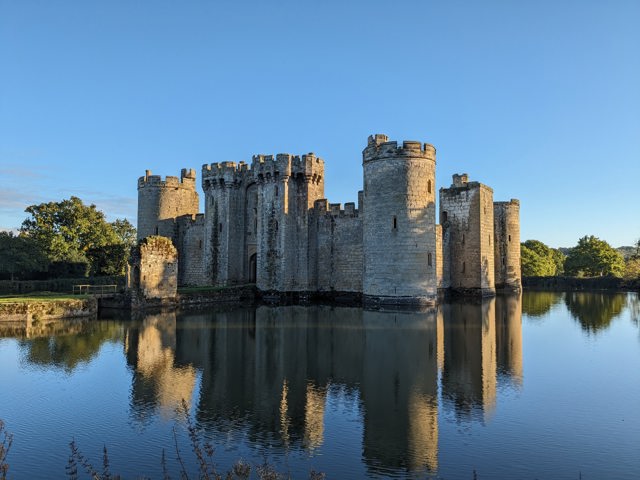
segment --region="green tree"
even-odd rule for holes
[[[626,295],[622,294],[570,292],[565,295],[565,303],[569,312],[581,325],[584,330],[593,333],[607,329],[610,325],[613,319],[620,315],[626,306]]]
[[[25,211],[31,215],[22,223],[21,235],[33,239],[51,262],[66,262],[76,264],[88,263],[92,274],[123,274],[128,250],[120,246],[130,244],[132,237],[135,238],[135,230],[127,220],[117,220],[112,224],[107,222],[103,213],[93,205],[85,206],[80,198],[73,196],[59,202],[50,202],[29,206]]]
[[[625,280],[631,280],[640,279],[640,256],[634,255],[626,261],[625,268],[624,276]]]
[[[14,235],[13,232],[0,232],[0,273],[8,275],[12,281],[17,277],[23,277],[25,273],[33,272],[46,271],[49,262],[47,258],[34,240],[28,237]]]
[[[564,263],[564,255],[558,250],[553,249],[538,240],[528,240],[521,245],[521,267],[523,276],[554,276],[562,273],[563,269],[558,267]]]
[[[586,236],[579,239],[578,244],[569,253],[565,262],[565,270],[568,275],[577,276],[598,276],[611,275],[619,277],[623,275],[625,268],[623,256],[606,242],[594,236]]]
[[[112,228],[122,244],[126,245],[131,246],[135,245],[137,238],[137,232],[134,226],[126,219],[117,219],[111,223]]]

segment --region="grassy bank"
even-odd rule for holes
[[[12,295],[0,296],[0,303],[31,303],[54,302],[66,300],[85,300],[91,297],[88,295],[79,295],[63,294],[55,292],[41,292],[37,293],[20,295]]]

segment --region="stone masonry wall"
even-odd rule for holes
[[[183,216],[178,218],[177,223],[178,253],[179,257],[178,270],[178,284],[181,286],[200,286],[208,284],[205,272],[204,251],[204,230],[205,222],[204,213],[192,216]]]
[[[513,199],[508,202],[494,202],[495,270],[495,279],[496,289],[507,290],[521,290],[520,239],[519,202],[520,201]]]
[[[177,251],[169,238],[158,236],[150,236],[142,240],[138,245],[137,253],[134,257],[133,268],[133,288],[145,299],[175,299],[177,294],[178,274],[178,256]]]
[[[164,236],[175,240],[175,218],[184,215],[196,215],[199,211],[199,198],[196,189],[195,170],[182,169],[181,177],[167,176],[165,180],[158,176],[151,175],[151,171],[147,170],[146,174],[138,179],[138,205],[137,236],[138,240],[153,235]]]
[[[224,162],[203,166],[202,181],[205,194],[204,255],[205,275],[211,285],[221,285],[245,282],[245,258],[244,254],[245,236],[245,216],[244,212],[246,200],[245,194],[247,185],[248,167],[245,163]]]
[[[477,182],[468,182],[466,174],[462,175],[454,175],[454,183],[449,189],[440,189],[440,219],[443,230],[443,254],[444,258],[443,287],[449,287],[462,293],[477,293],[489,295],[495,293],[494,276],[493,202],[492,189]]]
[[[351,292],[358,293],[362,292],[363,253],[362,242],[362,219],[359,215],[354,203],[347,203],[342,210],[340,204],[328,204],[324,198],[315,202],[314,215],[315,228],[313,229],[316,245],[316,255],[317,263],[314,270],[316,274],[316,281],[313,285],[313,289],[320,292]]]
[[[346,204],[343,211],[338,204],[314,203],[324,198],[324,161],[311,153],[301,156],[286,154],[253,156],[251,164],[226,162],[203,165],[202,186],[205,193],[205,213],[199,215],[194,170],[183,169],[180,178],[152,176],[150,171],[138,180],[138,239],[154,234],[170,238],[179,251],[179,284],[184,285],[226,285],[256,283],[258,290],[269,292],[362,292],[366,303],[435,303],[438,289],[453,289],[463,293],[494,294],[496,282],[500,288],[520,289],[519,203],[515,200],[493,204],[493,191],[479,182],[469,182],[466,175],[454,175],[454,186],[440,191],[441,225],[436,225],[435,198],[435,147],[407,140],[400,145],[383,135],[372,135],[363,153],[364,190],[358,193],[357,210],[354,204]]]
[[[378,135],[369,137],[369,144],[363,152],[364,184],[363,246],[364,254],[363,291],[366,300],[396,302],[434,303],[437,295],[436,266],[435,199],[435,150],[432,145],[406,141],[400,146],[395,142],[389,142],[385,135]]]

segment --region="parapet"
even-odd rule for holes
[[[284,153],[277,154],[274,159],[274,155],[254,155],[252,158],[252,165],[251,169],[256,180],[267,180],[281,178],[286,178],[292,176],[302,176],[311,181],[318,182],[322,180],[324,175],[324,161],[312,152],[301,156]]]
[[[504,208],[513,207],[519,207],[521,202],[517,199],[511,199],[508,201],[497,201],[493,204],[497,207],[506,207]]]
[[[468,176],[467,172],[462,174],[453,174],[452,178],[453,182],[452,187],[461,187],[465,186],[468,182]]]
[[[186,227],[197,226],[204,226],[205,222],[205,214],[201,213],[196,214],[188,214],[177,217],[176,221],[182,228]]]
[[[368,137],[368,145],[363,151],[363,163],[375,160],[390,158],[406,157],[407,158],[420,158],[435,162],[436,158],[436,150],[434,146],[428,143],[423,143],[416,141],[403,141],[400,147],[397,141],[389,141],[387,136],[382,134],[375,134]]]
[[[329,203],[327,199],[319,199],[314,202],[314,211],[319,215],[326,215],[332,217],[359,217],[359,212],[356,208],[354,202],[349,202],[344,204],[344,208],[342,208],[342,204],[338,203]]]
[[[147,188],[181,188],[195,191],[195,185],[196,177],[195,170],[191,169],[181,169],[181,177],[171,176],[166,176],[164,180],[160,175],[152,175],[151,170],[146,170],[144,176],[138,178],[138,189]]]
[[[456,194],[460,192],[479,188],[487,190],[493,192],[492,188],[486,185],[476,181],[469,181],[469,176],[465,173],[461,174],[453,174],[453,182],[449,188],[441,188],[439,192],[449,192],[453,194]]]
[[[249,171],[249,167],[246,163],[242,161],[238,163],[230,161],[202,165],[202,186],[205,191],[213,186],[220,185],[239,185],[247,176]]]

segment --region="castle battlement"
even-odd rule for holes
[[[520,205],[520,201],[516,199],[511,199],[508,201],[500,201],[494,202],[494,205],[507,208],[510,207],[519,207]]]
[[[190,190],[195,190],[196,177],[195,170],[191,169],[182,169],[180,177],[174,176],[166,176],[164,180],[161,175],[152,175],[151,170],[146,170],[145,176],[139,177],[138,182],[138,189],[145,188],[184,188]]]
[[[428,143],[423,143],[416,141],[403,141],[400,147],[397,141],[389,141],[387,135],[377,134],[369,136],[367,146],[363,152],[363,162],[366,162],[381,159],[402,157],[421,158],[435,162],[436,151],[434,146]]]
[[[204,226],[205,222],[205,214],[201,213],[196,214],[188,214],[177,217],[176,221],[180,224],[183,225],[200,226]]]
[[[238,163],[231,161],[222,162],[202,165],[202,184],[205,191],[214,186],[239,186],[248,175],[249,167],[246,163],[242,161]]]
[[[481,188],[488,191],[493,192],[492,188],[486,185],[476,181],[469,181],[468,174],[464,173],[462,174],[454,174],[452,177],[452,182],[453,182],[449,188],[442,187],[440,190],[441,196],[442,194],[449,195],[458,195],[464,192]]]
[[[355,202],[351,202],[345,203],[343,209],[341,203],[329,203],[327,199],[319,199],[314,202],[314,210],[319,215],[327,215],[333,217],[357,217],[359,213],[355,206]]]
[[[202,165],[205,214],[199,213],[198,194],[195,189],[196,172],[183,168],[179,176],[160,177],[148,171],[138,181],[138,240],[152,235],[167,237],[179,251],[177,278],[181,285],[226,285],[254,283],[259,291],[286,294],[353,295],[374,308],[384,305],[434,305],[440,289],[491,296],[499,288],[517,291],[520,287],[519,200],[493,202],[493,189],[470,178],[466,173],[455,173],[450,187],[436,189],[436,150],[431,144],[411,140],[393,141],[383,134],[370,135],[362,153],[362,190],[357,192],[357,202],[331,203],[324,196],[324,160],[311,152],[300,155],[286,153],[254,155],[245,162],[224,161]],[[436,202],[439,198],[441,225],[436,225]]]
[[[275,159],[273,155],[254,155],[252,158],[252,165],[251,169],[255,179],[265,179],[288,178],[286,177],[301,175],[313,181],[320,181],[324,174],[324,161],[312,152],[302,156],[285,153],[276,154]]]

